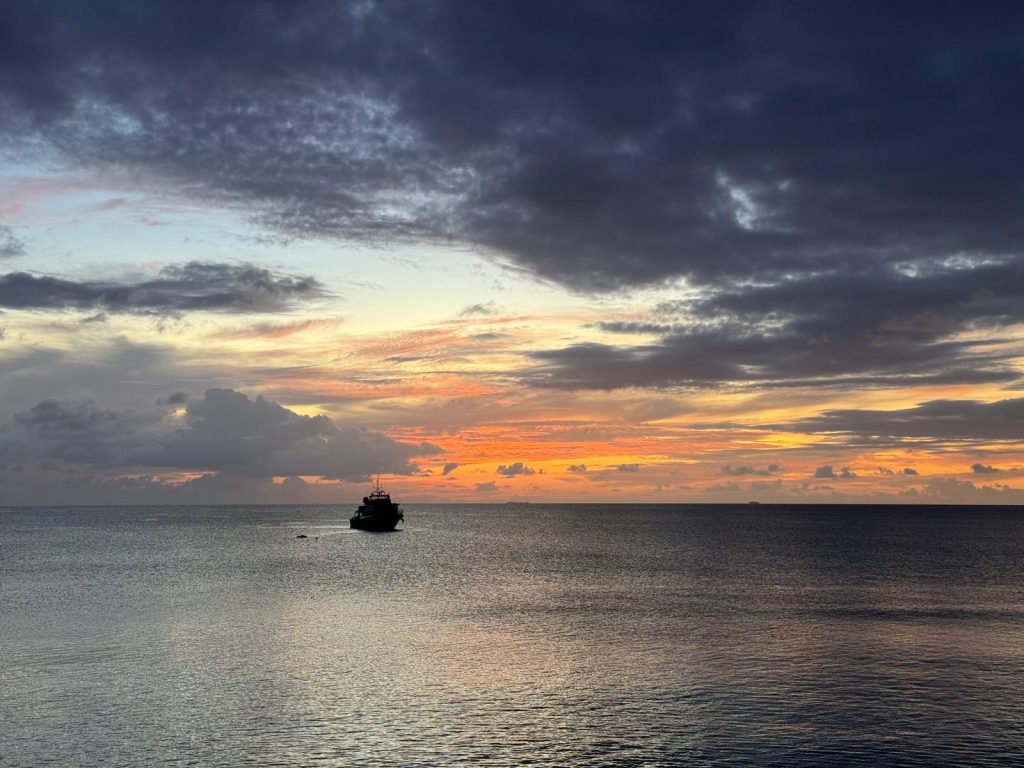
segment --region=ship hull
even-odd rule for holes
[[[354,517],[350,519],[350,527],[354,529],[379,532],[394,531],[399,521],[398,519],[362,518]]]

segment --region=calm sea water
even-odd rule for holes
[[[0,764],[18,766],[310,766],[507,766],[1001,766],[1024,763],[1024,509],[997,508],[640,506],[406,506],[406,530],[388,535],[350,531],[345,507],[0,509]]]

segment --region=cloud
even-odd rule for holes
[[[398,442],[381,433],[358,427],[338,424],[326,416],[304,416],[258,396],[255,400],[231,389],[209,389],[201,399],[189,399],[181,426],[165,412],[112,411],[101,409],[92,402],[61,402],[46,399],[27,411],[18,414],[0,432],[0,455],[9,461],[50,460],[109,468],[162,468],[183,471],[219,472],[258,477],[314,475],[335,479],[361,480],[373,474],[413,474],[418,468],[409,462],[413,457],[436,454],[441,449],[426,443],[415,445]]]
[[[997,484],[977,486],[971,482],[949,477],[932,478],[922,489],[910,489],[901,495],[905,500],[941,503],[951,503],[972,504],[983,503],[1006,504],[1024,504],[1024,490]]]
[[[8,225],[0,224],[0,260],[19,257],[25,255],[25,249],[24,242],[14,234],[13,230]]]
[[[10,345],[0,357],[0,388],[3,392],[3,410],[6,415],[28,410],[42,400],[71,401],[101,400],[123,410],[131,408],[146,410],[170,392],[221,385],[236,374],[230,362],[223,360],[197,362],[189,359],[169,345],[132,342],[120,335],[96,345],[79,340],[77,328],[72,327],[73,342],[60,348],[37,345]]]
[[[137,505],[238,504],[351,503],[362,494],[341,483],[324,482],[307,483],[298,477],[289,477],[279,484],[268,478],[226,473],[205,474],[183,481],[179,479],[137,474],[122,476],[86,474],[64,467],[33,469],[23,467],[6,471],[0,468],[0,482],[4,486],[7,503],[35,505],[73,505],[87,502],[102,505]]]
[[[891,469],[884,467],[878,467],[876,471],[879,475],[892,477],[897,475],[904,476],[917,476],[920,474],[916,469],[908,467],[904,468],[897,473]]]
[[[128,410],[118,411],[101,409],[92,401],[63,402],[47,399],[40,402],[27,411],[16,414],[10,422],[0,430],[0,460],[11,462],[55,461],[117,467],[128,461],[130,456],[153,449],[157,439],[155,432],[163,414]]]
[[[44,400],[27,412],[15,415],[15,423],[33,430],[44,436],[62,436],[81,433],[95,433],[101,431],[124,432],[132,420],[131,414],[126,414],[99,410],[92,402],[78,403],[62,403],[52,400]]]
[[[1007,383],[1018,379],[1010,364],[1014,355],[1011,351],[975,355],[974,342],[950,341],[916,344],[902,341],[869,345],[867,341],[844,345],[796,334],[754,335],[747,328],[681,332],[656,343],[632,347],[583,342],[556,349],[532,351],[527,355],[536,364],[518,377],[530,387],[566,390],[610,390],[630,388],[714,387],[736,384],[753,384],[762,387],[791,386],[842,389],[920,385]]]
[[[618,4],[339,3],[315,0],[297,5],[78,3],[32,5],[0,18],[0,131],[6,151],[85,169],[114,167],[160,179],[198,198],[244,210],[280,236],[369,242],[410,241],[465,245],[575,291],[679,284],[702,289],[680,317],[655,316],[605,331],[654,333],[659,339],[647,345],[575,345],[536,354],[532,385],[565,388],[665,387],[743,382],[837,387],[1010,381],[1016,375],[999,345],[959,337],[956,331],[1022,320],[1024,289],[1019,270],[1024,223],[1013,204],[1024,177],[1018,142],[1017,84],[1024,78],[1024,59],[1007,54],[1006,32],[1021,21],[1012,3],[995,9],[930,8],[925,21],[916,7],[888,8],[882,33],[874,9],[862,6],[709,4],[699,9],[655,1]],[[17,292],[47,306],[102,306],[94,286],[21,274]],[[112,311],[184,311],[174,299],[152,306],[122,297]],[[208,298],[219,311],[247,311],[250,302]]]
[[[854,443],[879,440],[926,439],[949,441],[967,441],[1018,440],[1022,437],[1021,424],[1024,419],[1024,397],[987,403],[973,400],[934,400],[921,403],[912,408],[891,410],[844,409],[827,411],[819,415],[772,426],[781,430],[817,434],[831,434]]]
[[[516,462],[509,465],[499,465],[496,472],[504,477],[524,476],[534,475],[537,471],[527,466],[522,462]]]
[[[1024,321],[1024,280],[1019,262],[1005,259],[994,263],[917,263],[912,276],[892,267],[829,270],[825,275],[792,276],[781,281],[705,289],[699,298],[664,303],[653,311],[650,322],[602,323],[602,329],[622,335],[657,336],[656,340],[633,345],[587,342],[531,353],[535,366],[524,378],[532,386],[567,389],[611,389],[633,387],[707,386],[740,383],[857,388],[907,383],[935,384],[1013,381],[1019,377],[1012,363],[1020,351],[1011,339],[992,334],[970,340],[955,337],[959,331],[997,328]]]
[[[627,481],[622,475],[633,475],[641,472],[645,465],[638,463],[621,463],[623,464],[608,465],[600,469],[596,469],[592,466],[588,466],[585,475],[590,482],[601,484],[608,484],[612,485]]]
[[[492,316],[498,313],[498,309],[494,301],[490,301],[486,303],[476,303],[467,305],[458,312],[458,317],[487,316]]]
[[[777,464],[770,464],[762,469],[759,469],[749,465],[734,467],[730,465],[723,466],[721,470],[721,474],[727,476],[769,476],[781,470],[781,466]]]
[[[229,329],[216,332],[212,336],[216,338],[227,339],[275,339],[286,338],[307,332],[334,328],[342,323],[341,318],[327,318],[317,319],[310,319],[285,323],[261,323],[238,329]]]
[[[442,473],[444,477],[449,475],[456,469],[461,465],[455,462],[449,462],[444,465]]]
[[[978,474],[990,474],[997,473],[1001,470],[990,465],[983,465],[979,463],[974,463],[971,468],[973,473]]]
[[[583,464],[578,464],[576,465],[571,465],[567,468],[567,472],[572,473],[583,473],[587,472],[587,465]]]
[[[931,8],[924,23],[917,7],[888,8],[882,34],[875,13],[860,6],[711,4],[698,10],[669,3],[577,4],[341,3],[323,1],[292,6],[227,2],[215,6],[60,3],[22,9],[4,19],[5,76],[0,80],[1,126],[10,140],[45,146],[69,161],[91,166],[113,165],[170,178],[193,191],[248,208],[284,234],[368,240],[432,237],[492,249],[535,273],[573,287],[606,288],[657,282],[681,276],[707,283],[754,274],[773,280],[820,271],[824,253],[834,266],[898,261],[924,254],[940,259],[966,253],[996,256],[1017,251],[1024,231],[1012,201],[1021,179],[1016,138],[1019,117],[1012,106],[1024,63],[1006,53],[1006,32],[1020,21],[1013,5],[969,13],[955,7]]]
[[[857,477],[856,473],[852,471],[849,467],[843,467],[837,474],[832,465],[824,465],[815,469],[813,476],[819,479],[851,479]]]
[[[491,492],[496,491],[497,487],[495,481],[486,482],[480,483],[475,484],[475,490],[483,492]]]
[[[361,479],[374,474],[412,474],[417,468],[408,462],[413,456],[436,454],[441,450],[429,444],[412,445],[396,442],[381,433],[353,426],[339,425],[326,416],[311,417],[298,414],[261,397],[251,400],[241,393],[227,389],[210,389],[201,400],[191,400],[186,409],[186,426],[166,438],[158,452],[138,458],[142,465],[227,471],[267,476],[314,475],[339,479]]]
[[[117,281],[76,281],[21,272],[0,275],[0,307],[12,309],[101,311],[115,313],[172,314],[194,311],[227,312],[277,312],[289,309],[299,302],[308,302],[328,295],[324,287],[313,277],[282,275],[248,264],[190,263],[165,267],[153,278],[131,282]]]

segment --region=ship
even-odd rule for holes
[[[350,528],[372,531],[393,531],[399,522],[405,519],[399,505],[393,502],[389,494],[381,488],[378,475],[375,486],[369,495],[364,497],[361,504],[350,519]]]

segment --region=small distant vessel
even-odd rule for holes
[[[398,523],[404,519],[403,513],[398,504],[392,502],[390,495],[381,488],[378,475],[375,487],[369,495],[363,498],[362,503],[350,519],[350,528],[372,531],[391,531],[395,529]]]

